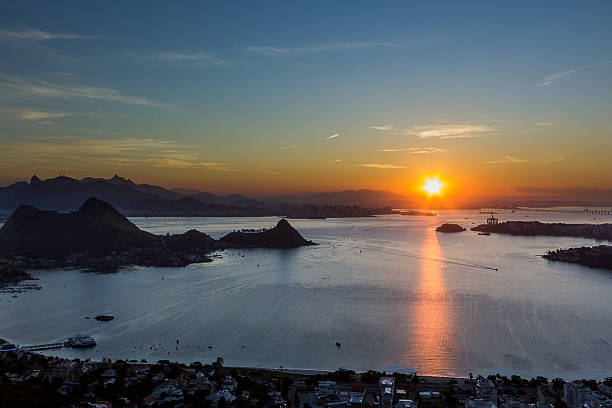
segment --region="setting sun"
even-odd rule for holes
[[[435,177],[430,177],[426,178],[424,183],[421,188],[426,192],[428,196],[441,195],[444,184],[437,176],[433,176]]]

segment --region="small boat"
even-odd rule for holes
[[[492,235],[488,232],[479,232],[478,235],[482,235],[487,236]]]
[[[78,334],[70,338],[63,344],[67,347],[80,348],[88,347],[92,347],[96,345],[94,338],[88,335]]]
[[[336,346],[339,347],[341,347],[341,343],[340,342],[336,342]]]

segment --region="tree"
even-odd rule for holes
[[[221,357],[217,357],[216,361],[211,364],[212,368],[216,371],[223,367],[224,359]]]

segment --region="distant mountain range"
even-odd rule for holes
[[[64,176],[43,180],[33,176],[29,182],[18,182],[5,187],[0,187],[0,209],[7,214],[21,205],[28,205],[47,210],[70,211],[78,209],[81,203],[90,197],[94,197],[109,203],[125,216],[255,216],[282,215],[297,218],[353,217],[368,216],[391,212],[390,206],[394,203],[400,203],[399,196],[392,193],[364,190],[296,196],[277,197],[261,200],[245,197],[237,194],[222,196],[195,190],[181,189],[169,190],[159,186],[146,184],[137,184],[128,179],[116,175],[109,179],[87,177],[80,180]]]

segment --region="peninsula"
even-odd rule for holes
[[[537,221],[508,221],[497,224],[482,224],[470,229],[473,231],[495,233],[528,236],[537,236],[541,235],[554,236],[562,236],[588,238],[603,240],[612,240],[612,224],[577,224],[555,223],[544,223]]]
[[[553,261],[558,261],[578,264],[594,268],[599,268],[612,270],[612,246],[606,245],[599,245],[599,246],[562,249],[547,252],[543,257]]]
[[[301,236],[286,220],[282,219],[275,228],[254,233],[248,232],[233,232],[218,241],[199,231],[191,230],[182,234],[166,235],[157,235],[141,230],[109,204],[95,198],[88,198],[77,211],[66,213],[40,210],[31,206],[20,206],[8,219],[0,230],[0,256],[5,258],[2,270],[11,276],[10,282],[20,277],[25,268],[79,267],[102,272],[116,270],[120,267],[132,265],[151,266],[185,266],[192,263],[211,261],[207,254],[220,249],[249,247],[293,248],[314,244]]]

